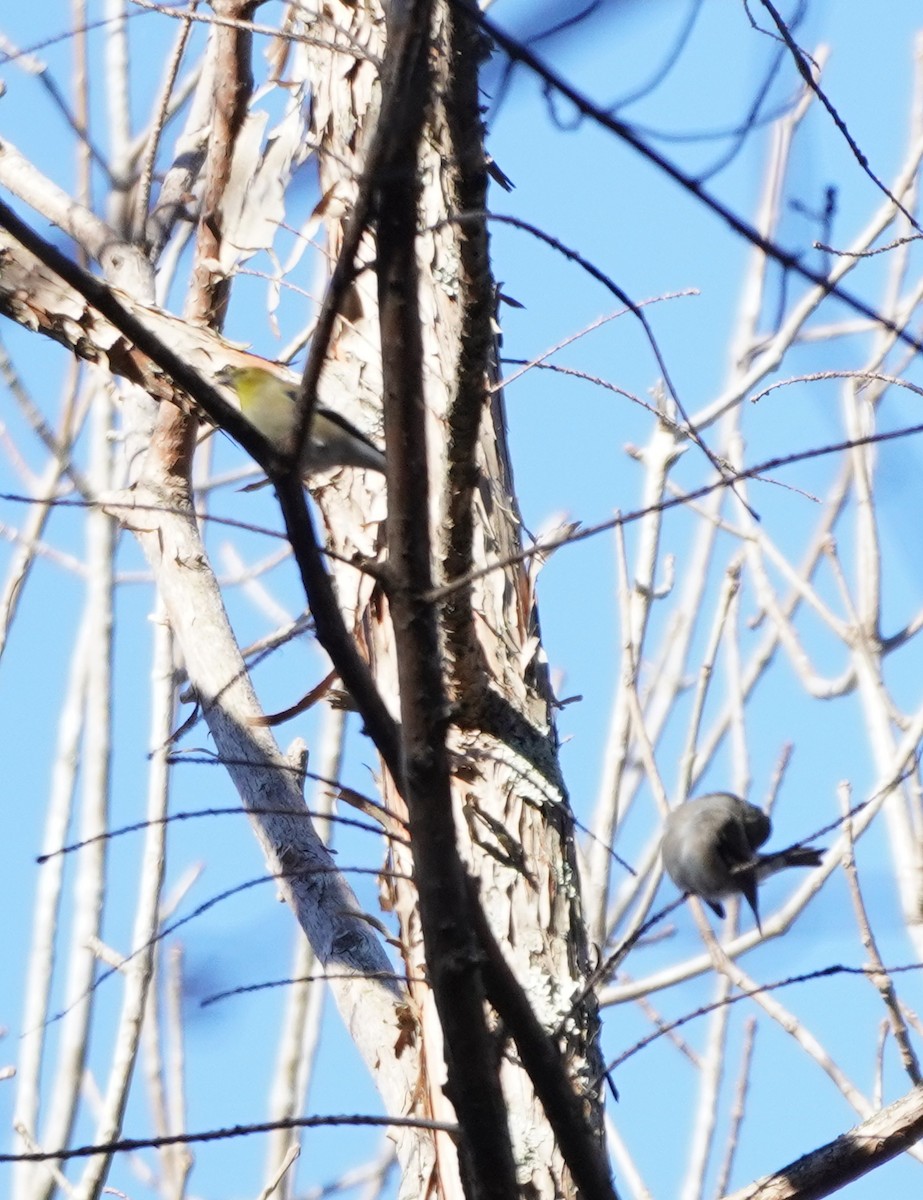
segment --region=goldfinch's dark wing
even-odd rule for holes
[[[373,451],[380,453],[379,449],[370,438],[358,429],[341,414],[324,406],[318,405],[316,410],[319,415],[338,428],[343,434],[360,442]]]

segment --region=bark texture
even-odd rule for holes
[[[442,659],[449,695],[449,740],[457,836],[492,929],[546,1030],[557,1033],[570,1076],[584,1099],[586,1119],[602,1140],[596,1003],[589,997],[572,1009],[586,976],[587,957],[569,803],[558,765],[551,689],[541,646],[531,566],[516,564],[450,590],[441,601]],[[452,6],[437,6],[432,59],[436,76],[421,162],[422,209],[417,246],[430,478],[429,517],[437,587],[521,548],[521,525],[514,501],[500,397],[494,393],[495,300],[485,220],[487,173],[477,93],[477,65],[483,49],[476,31]],[[317,63],[313,118],[324,195],[348,202],[363,166],[362,150],[379,101],[377,74],[368,62],[343,71]],[[537,1197],[573,1194],[573,1189],[528,1078],[498,1028],[503,1080],[521,1187]],[[348,316],[337,328],[332,359],[348,362],[366,389],[380,392],[379,332],[374,276],[369,270],[356,276]],[[452,1109],[443,1091],[444,1073],[440,1027],[428,986],[412,983],[425,1069],[418,1109],[422,1115],[451,1120]],[[417,899],[406,851],[397,847],[390,858],[396,874],[384,897],[400,919],[403,954],[410,979],[423,978],[423,952]],[[385,695],[395,695],[398,683],[390,616],[384,595],[375,589],[362,626],[377,679]],[[378,54],[383,43],[384,16],[336,3],[325,6],[333,25]],[[453,1143],[445,1137],[438,1142],[438,1193],[460,1195]],[[330,244],[335,251],[343,234],[336,218],[329,223]],[[392,790],[387,803],[400,809],[401,800]]]

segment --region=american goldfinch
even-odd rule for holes
[[[295,429],[297,388],[264,368],[227,366],[215,375],[218,382],[231,388],[237,396],[242,413],[265,438],[279,448],[288,448]],[[305,442],[301,463],[302,473],[307,475],[337,466],[347,466],[385,472],[385,456],[372,442],[341,415],[318,405],[313,412],[310,433]]]
[[[721,898],[740,893],[746,898],[761,933],[758,905],[757,885],[764,879],[788,866],[813,867],[820,865],[822,852],[816,848],[797,845],[775,853],[765,854],[755,853],[769,838],[772,828],[770,819],[761,809],[729,793],[713,793],[682,804],[667,817],[662,846],[664,868],[678,888],[702,898],[720,918],[724,916]]]

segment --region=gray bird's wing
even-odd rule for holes
[[[718,852],[729,868],[733,870],[740,890],[752,910],[757,926],[761,929],[758,908],[757,878],[753,850],[749,840],[749,832],[743,820],[729,819],[723,823],[718,835],[717,844]],[[768,825],[768,818],[758,810],[763,817]],[[768,830],[762,840],[769,835]]]
[[[730,814],[722,823],[716,834],[716,850],[729,869],[734,869],[753,860],[752,849],[744,823]]]

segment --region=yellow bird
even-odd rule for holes
[[[264,368],[226,366],[216,374],[216,381],[232,389],[236,395],[243,415],[264,437],[280,450],[290,450],[295,428],[297,387]],[[310,434],[306,439],[301,461],[302,474],[307,475],[342,465],[385,473],[385,455],[362,433],[341,415],[318,404],[312,415]]]

